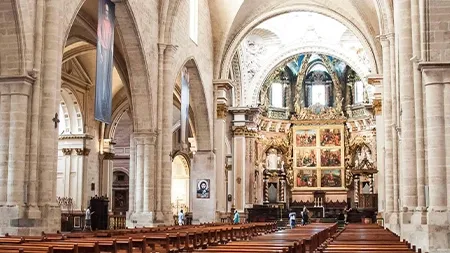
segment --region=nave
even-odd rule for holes
[[[52,233],[46,233],[42,232],[41,236],[17,236],[6,234],[5,237],[0,237],[0,253],[50,253],[109,252],[113,253],[154,252],[162,253],[177,252],[191,252],[195,253],[210,252],[216,252],[229,253],[236,252],[307,253],[341,253],[348,252],[359,253],[392,252],[402,253],[422,251],[399,237],[390,231],[374,224],[353,224],[342,227],[335,223],[313,223],[303,226],[288,228],[274,222],[259,222],[257,223],[231,224],[219,223],[209,223],[197,225],[131,228],[116,230],[99,230],[94,232]]]

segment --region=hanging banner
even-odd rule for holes
[[[95,119],[102,122],[109,124],[111,123],[112,99],[112,79],[113,57],[114,37],[115,5],[111,0],[99,0],[98,13],[98,23],[97,34],[98,38],[97,45],[96,79],[95,90]]]
[[[186,67],[184,67],[182,72],[181,75],[181,109],[180,107],[181,115],[181,143],[187,145],[188,141],[187,142],[187,137],[189,114],[189,102],[190,98],[189,93],[189,75],[188,71]]]

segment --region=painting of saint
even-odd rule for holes
[[[299,170],[297,174],[296,181],[296,186],[299,187],[317,187],[317,171],[315,170]]]
[[[322,148],[320,157],[321,165],[321,166],[326,167],[336,167],[341,166],[341,150],[339,149],[323,149]]]
[[[209,199],[210,197],[210,188],[209,186],[210,180],[208,179],[197,180],[197,198],[205,199]]]
[[[297,130],[295,133],[296,142],[296,146],[299,147],[309,147],[316,146],[316,131],[314,130]]]
[[[321,129],[320,132],[320,145],[323,146],[340,146],[341,144],[341,130],[339,129]]]
[[[316,150],[314,149],[302,149],[296,151],[296,167],[316,167],[317,165],[317,157]]]
[[[341,179],[341,170],[339,169],[335,169],[337,170],[322,170],[321,179],[321,186],[324,187],[340,187],[342,186]]]

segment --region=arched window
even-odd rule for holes
[[[311,68],[311,71],[307,75],[304,82],[305,102],[305,106],[308,107],[314,105],[331,106],[333,102],[333,95],[332,86],[333,84],[331,78],[327,72],[323,71],[324,65],[318,64]]]
[[[284,89],[283,84],[279,83],[272,83],[271,88],[271,106],[273,107],[280,108],[284,107]]]
[[[198,44],[198,0],[189,0],[189,18],[190,16],[189,25],[189,31],[190,37],[194,43]]]

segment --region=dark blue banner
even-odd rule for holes
[[[181,109],[180,107],[181,114],[181,142],[183,145],[187,145],[188,141],[188,135],[189,113],[190,92],[189,81],[189,77],[188,68],[184,67],[181,74]]]
[[[112,77],[113,59],[114,37],[115,8],[115,4],[110,1],[112,0],[99,0],[98,12],[97,49],[96,81],[95,88],[96,86],[95,99],[95,119],[104,123],[111,124],[112,102]]]

